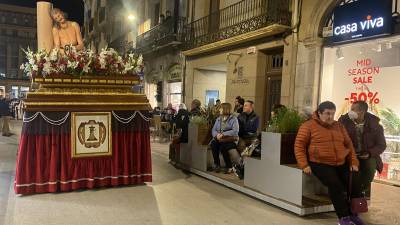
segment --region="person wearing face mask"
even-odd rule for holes
[[[299,167],[307,174],[313,173],[328,189],[329,195],[338,217],[340,225],[362,225],[364,224],[358,216],[352,214],[350,204],[346,195],[348,186],[349,176],[351,171],[358,171],[359,163],[351,140],[342,124],[334,120],[334,116],[336,111],[336,107],[334,103],[327,101],[320,104],[310,120],[306,121],[299,129],[295,142],[295,154]],[[352,188],[352,197],[360,197],[362,191]]]
[[[250,100],[246,100],[244,104],[243,111],[238,117],[239,127],[239,136],[238,151],[241,152],[254,141],[257,137],[257,132],[259,125],[259,119],[258,115],[254,112],[254,102]]]
[[[386,140],[385,140],[383,127],[379,123],[380,119],[372,114],[368,112],[368,104],[363,101],[357,101],[352,104],[351,109],[347,114],[341,116],[339,120],[345,127],[351,139],[359,161],[360,161],[360,183],[353,183],[353,185],[360,185],[367,198],[370,197],[370,187],[376,172],[376,170],[381,174],[383,167],[383,163],[380,156],[386,148]]]
[[[231,104],[227,103],[222,103],[221,106],[220,116],[217,119],[212,129],[213,140],[209,143],[212,150],[214,162],[214,172],[220,172],[221,168],[220,164],[219,153],[221,153],[223,157],[226,167],[224,171],[226,173],[232,173],[232,164],[228,150],[236,149],[236,143],[238,140],[239,126],[238,121],[236,117],[232,115],[231,110]]]

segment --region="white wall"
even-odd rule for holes
[[[202,103],[202,105],[204,105],[206,96],[206,90],[219,90],[219,98],[221,102],[225,102],[226,90],[226,82],[227,76],[226,72],[221,72],[209,70],[199,70],[195,69],[194,71],[193,92],[193,99],[199,99]]]

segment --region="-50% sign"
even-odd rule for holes
[[[367,102],[367,100],[370,104],[374,103],[375,104],[379,104],[380,100],[377,96],[378,94],[378,92],[361,92],[359,93],[350,93],[350,97],[349,98],[345,98],[345,100],[350,100],[351,104],[352,103],[356,101],[363,101]]]

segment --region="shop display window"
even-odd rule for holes
[[[400,106],[399,102],[400,90],[399,86],[400,82],[400,36],[396,36],[330,47],[324,48],[324,53],[321,84],[321,101],[329,100],[334,102],[337,107],[337,113],[336,118],[349,111],[351,103],[357,100],[367,101],[370,107],[369,111],[379,117],[384,128],[387,142],[387,148],[382,155],[384,162],[384,171],[376,177],[393,183],[400,184]]]

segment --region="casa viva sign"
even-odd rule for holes
[[[359,32],[359,30],[363,31],[382,27],[384,26],[384,18],[382,17],[372,19],[372,16],[368,15],[366,19],[366,20],[355,23],[355,22],[350,24],[338,26],[335,27],[333,31],[335,36],[351,33],[355,33]]]
[[[348,41],[376,36],[380,36],[390,34],[392,30],[392,9],[391,0],[360,0],[338,6],[334,11],[333,30],[333,42],[341,42]]]

